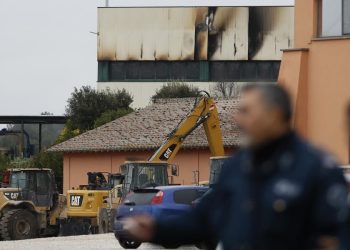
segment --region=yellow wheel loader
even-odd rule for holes
[[[35,238],[41,236],[56,236],[59,232],[59,215],[64,209],[66,202],[65,197],[58,193],[53,171],[50,169],[28,168],[24,169],[10,169],[5,172],[3,179],[2,188],[0,188],[0,238],[3,240],[17,240]]]
[[[94,233],[106,233],[110,231],[112,226],[111,219],[114,216],[110,214],[114,212],[112,204],[119,204],[120,194],[118,197],[118,191],[117,191],[115,196],[113,190],[117,190],[120,185],[123,181],[124,177],[120,174],[114,174],[102,172],[88,172],[88,185],[80,185],[79,188],[67,191],[67,205],[65,210],[61,215],[60,219],[61,227],[60,231],[62,236],[87,234]]]

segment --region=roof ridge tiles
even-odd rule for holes
[[[47,151],[58,152],[96,152],[119,151],[150,150],[159,147],[166,138],[166,136],[183,117],[189,112],[192,107],[189,103],[194,101],[195,98],[169,98],[167,99],[160,99],[148,106],[89,131],[75,137],[59,144],[53,146]],[[234,147],[240,145],[240,132],[237,125],[233,123],[232,115],[237,109],[238,99],[217,99],[217,104],[220,115],[223,134],[224,145],[227,147]],[[185,148],[207,148],[208,146],[204,131],[200,127],[193,132],[186,140],[183,146]]]

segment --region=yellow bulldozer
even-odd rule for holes
[[[67,203],[66,208],[62,213],[60,217],[61,227],[60,233],[62,236],[88,234],[91,233],[106,233],[112,230],[111,227],[112,226],[111,219],[114,216],[109,213],[113,213],[113,204],[118,204],[121,196],[121,185],[124,179],[124,176],[118,173],[114,174],[103,172],[88,172],[88,185],[81,185],[76,189],[67,191]]]
[[[67,191],[67,203],[65,211],[60,215],[61,227],[61,235],[65,236],[72,235],[77,235],[95,233],[106,233],[112,231],[113,220],[115,208],[120,204],[122,198],[131,190],[143,187],[148,187],[162,185],[169,185],[168,178],[168,165],[161,162],[157,163],[155,162],[140,161],[136,162],[125,162],[121,167],[121,173],[113,174],[109,173],[95,172],[87,173],[88,177],[88,184],[79,186],[78,188]]]
[[[8,169],[3,176],[3,182],[0,189],[0,236],[1,240],[19,240],[39,237],[40,236],[56,236],[59,232],[59,216],[64,209],[66,204],[66,200],[64,196],[59,194],[57,188],[53,171],[50,169],[26,168],[24,169]]]
[[[169,176],[176,176],[179,168],[171,163],[181,147],[186,138],[197,128],[203,124],[211,153],[213,157],[212,162],[216,162],[216,159],[222,162],[220,157],[224,157],[224,149],[219,116],[214,99],[210,97],[208,93],[204,92],[204,94],[196,100],[193,108],[175,128],[168,136],[167,139],[153,155],[146,161],[132,161],[126,162],[120,166],[120,177],[116,183],[107,178],[102,182],[107,184],[105,189],[100,188],[89,188],[90,184],[86,187],[67,191],[67,198],[68,204],[63,218],[64,224],[62,234],[68,235],[94,233],[110,231],[114,216],[115,209],[126,194],[132,190],[139,188],[151,187],[169,185]],[[101,182],[102,176],[97,179]],[[92,184],[95,187],[99,185]]]

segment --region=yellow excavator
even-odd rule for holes
[[[196,100],[193,108],[167,137],[167,139],[154,154],[150,157],[148,161],[130,161],[126,162],[120,166],[121,173],[117,182],[105,181],[110,184],[103,190],[99,188],[87,190],[69,190],[67,193],[67,208],[62,217],[63,233],[65,235],[83,234],[99,232],[108,232],[111,228],[114,209],[117,207],[121,200],[129,191],[141,188],[164,185],[169,185],[169,178],[168,171],[173,176],[178,175],[178,170],[177,166],[171,164],[188,135],[189,135],[202,124],[208,141],[210,152],[213,157],[212,161],[216,161],[215,158],[220,159],[225,155],[220,124],[219,114],[215,105],[215,101],[207,92],[201,91],[201,95]]]

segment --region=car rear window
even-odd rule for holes
[[[191,205],[193,201],[194,201],[202,196],[206,191],[207,190],[195,189],[185,189],[183,190],[178,190],[174,192],[173,197],[175,203],[182,204]]]
[[[157,193],[159,190],[152,189],[150,190],[141,190],[135,191],[127,195],[127,196],[123,203],[127,205],[127,204],[140,205],[147,205],[151,203],[152,199]]]

